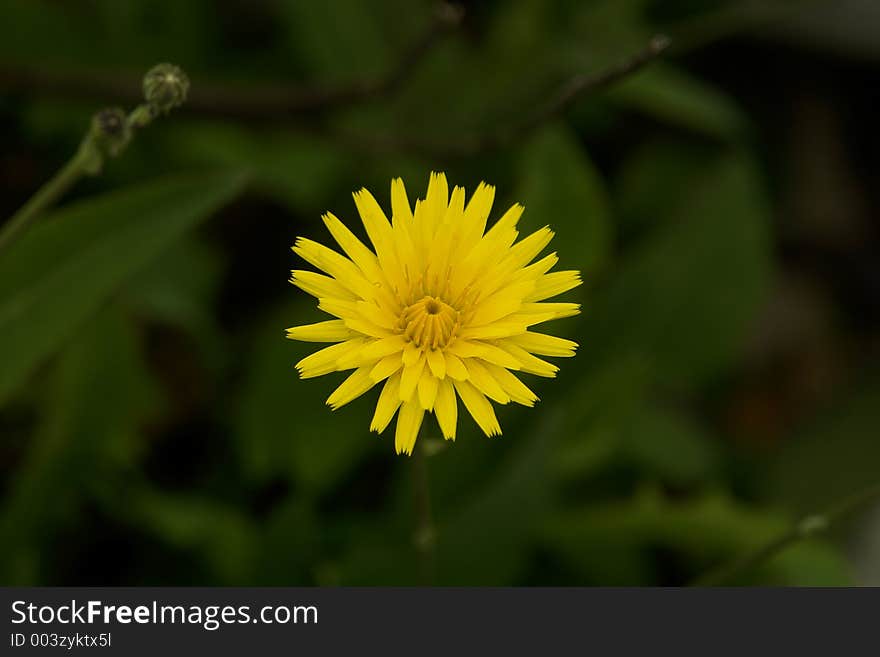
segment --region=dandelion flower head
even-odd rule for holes
[[[291,282],[318,299],[318,308],[335,318],[286,330],[289,339],[332,344],[302,359],[296,366],[302,379],[341,371],[354,370],[326,400],[334,411],[382,383],[370,430],[382,433],[396,415],[395,451],[411,454],[426,412],[434,412],[443,438],[455,440],[459,401],[488,437],[502,434],[491,401],[532,406],[539,399],[514,372],[554,378],[559,368],[539,357],[573,357],[577,343],[532,330],[537,324],[579,313],[579,304],[545,301],[581,284],[579,271],[550,271],[559,261],[555,252],[536,260],[554,235],[547,226],[518,241],[517,224],[524,208],[516,203],[486,230],[495,192],[492,186],[481,183],[467,202],[464,188],[456,186],[450,194],[445,174],[431,174],[425,198],[411,205],[401,178],[391,182],[391,221],[367,189],[354,193],[354,199],[372,248],[368,248],[333,213],[324,214],[323,221],[344,255],[315,241],[298,237],[292,250],[322,273],[294,269]]]

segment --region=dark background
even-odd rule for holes
[[[328,242],[318,217],[327,209],[356,227],[351,191],[366,185],[387,209],[390,178],[402,175],[412,198],[423,194],[431,169],[472,191],[481,179],[497,186],[495,217],[515,200],[525,204],[524,227],[552,226],[563,269],[582,269],[587,284],[569,294],[585,311],[553,328],[582,346],[556,379],[528,381],[543,401],[533,409],[499,408],[504,437],[488,440],[463,416],[455,445],[438,445],[428,464],[438,531],[437,584],[681,584],[776,537],[804,514],[820,512],[880,479],[880,302],[877,105],[880,74],[880,4],[872,1],[607,0],[464,3],[461,23],[437,29],[436,4],[411,1],[5,0],[0,7],[0,214],[10,217],[73,153],[94,112],[106,106],[135,107],[142,73],[161,60],[182,65],[192,79],[191,103],[143,130],[101,176],[81,182],[62,204],[80,208],[50,218],[0,256],[0,577],[3,584],[407,584],[417,582],[411,461],[393,454],[393,436],[367,433],[376,391],[334,414],[323,403],[342,375],[300,382],[292,366],[310,347],[285,341],[283,328],[319,319],[313,300],[286,283],[290,269],[303,266],[288,248],[298,234]],[[739,584],[880,584],[880,509],[875,502],[733,578]],[[669,55],[612,87],[582,96],[560,117],[481,149],[481,137],[528,119],[574,75],[595,73],[640,51],[657,32],[672,36]],[[300,110],[287,111],[275,100],[280,92]],[[247,173],[244,190],[227,171]],[[107,251],[89,251],[107,235]]]

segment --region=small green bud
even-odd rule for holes
[[[145,99],[158,113],[164,114],[185,102],[189,88],[189,79],[185,72],[177,66],[167,63],[163,63],[152,68],[144,77],[143,88]]]
[[[95,143],[102,152],[115,158],[127,145],[131,137],[131,132],[126,113],[121,108],[109,108],[100,111],[93,116],[92,123],[92,133]]]

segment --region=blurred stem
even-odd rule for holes
[[[423,424],[416,442],[412,460],[416,518],[416,528],[414,539],[419,558],[420,579],[423,585],[430,585],[434,583],[435,563],[436,532],[432,515],[427,462],[425,422]]]
[[[834,524],[874,500],[880,500],[880,483],[875,484],[844,499],[822,512],[804,517],[789,530],[767,543],[703,575],[692,582],[692,586],[719,586],[731,581],[740,575],[773,558],[792,545],[826,531]]]
[[[94,163],[95,152],[92,146],[85,140],[72,159],[34,194],[28,202],[9,220],[0,228],[0,252],[4,249],[23,231],[36,219],[48,209],[54,205],[83,177],[89,173],[91,167]]]

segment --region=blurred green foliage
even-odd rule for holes
[[[99,179],[89,181],[0,258],[0,566],[3,584],[410,584],[418,582],[410,462],[393,454],[392,438],[367,432],[375,392],[333,414],[323,403],[338,379],[298,380],[292,365],[310,349],[284,340],[283,328],[320,318],[312,300],[286,284],[288,269],[299,266],[288,248],[297,234],[324,239],[318,215],[328,209],[356,227],[351,191],[366,185],[386,208],[389,178],[403,175],[412,197],[422,192],[432,169],[471,189],[482,179],[498,186],[497,208],[522,201],[525,228],[553,227],[562,267],[584,271],[586,284],[566,297],[584,303],[584,315],[559,322],[554,332],[577,340],[582,348],[555,379],[530,382],[542,400],[535,409],[500,408],[504,437],[487,440],[463,417],[458,440],[428,459],[438,530],[438,584],[679,584],[776,536],[802,512],[814,511],[878,478],[877,393],[870,360],[759,441],[743,401],[766,392],[774,356],[754,352],[787,265],[777,251],[780,177],[756,131],[754,111],[696,66],[701,49],[657,63],[504,148],[463,158],[432,151],[431,144],[457,143],[528,115],[573,74],[600,70],[636,51],[658,30],[699,42],[700,26],[722,35],[726,25],[752,25],[750,3],[633,0],[521,1],[466,4],[464,25],[433,45],[396,92],[342,109],[253,123],[183,112],[151,125]],[[116,98],[68,99],[3,89],[4,72],[18,69],[138,76],[156,61],[173,61],[188,70],[196,94],[201,81],[326,86],[382,77],[433,18],[429,2],[364,2],[105,0],[7,0],[0,9],[0,131],[6,133],[1,206],[10,215],[73,150],[92,112]],[[831,585],[856,582],[839,534],[798,544],[735,583]]]

